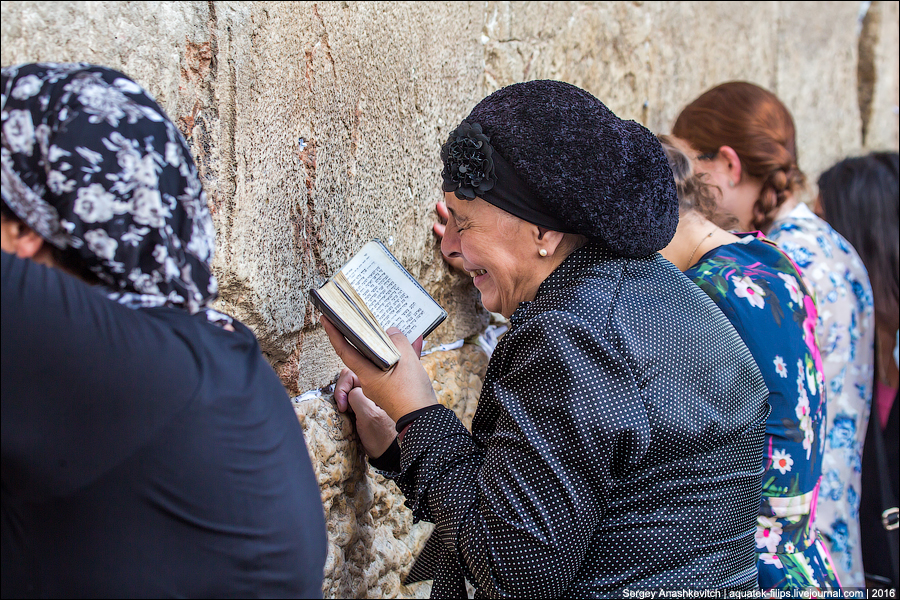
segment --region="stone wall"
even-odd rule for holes
[[[430,228],[439,191],[439,147],[450,130],[487,93],[512,82],[542,78],[565,80],[591,91],[622,118],[635,119],[658,133],[667,132],[680,109],[701,92],[722,81],[743,78],[773,90],[789,106],[797,122],[800,165],[813,183],[819,173],[843,156],[898,146],[898,2],[661,2],[2,2],[2,65],[33,61],[87,61],[121,69],[151,91],[181,128],[198,160],[218,231],[218,251],[214,266],[223,292],[218,306],[251,326],[294,400],[320,480],[331,540],[324,593],[326,597],[427,597],[428,583],[404,588],[399,581],[428,531],[426,523],[414,525],[394,485],[367,470],[349,420],[336,412],[326,388],[341,368],[306,296],[370,238],[380,237],[452,314],[432,336],[432,346],[468,339],[461,347],[433,352],[424,359],[443,401],[470,420],[487,358],[473,339],[489,324],[470,283],[445,269]]]

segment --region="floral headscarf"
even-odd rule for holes
[[[2,198],[9,208],[44,239],[60,249],[74,248],[106,287],[109,297],[131,308],[173,306],[195,313],[205,310],[210,321],[228,319],[206,307],[217,295],[217,283],[211,271],[214,248],[214,229],[197,170],[183,136],[149,94],[127,76],[108,68],[85,64],[39,63],[3,68],[0,86],[2,119]]]

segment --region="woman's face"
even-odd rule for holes
[[[551,262],[539,256],[535,239],[537,227],[517,218],[479,198],[471,201],[458,199],[451,191],[444,194],[449,217],[441,244],[442,253],[449,258],[462,257],[463,267],[473,278],[474,284],[481,293],[482,302],[487,310],[499,313],[507,317],[511,316],[521,302],[533,300],[540,285],[553,269],[547,270]]]

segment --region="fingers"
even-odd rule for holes
[[[376,457],[381,456],[390,446],[397,435],[395,422],[381,409],[377,405],[364,395],[360,388],[354,388],[349,395],[350,403],[356,416],[356,429],[364,449],[369,456]]]
[[[435,209],[442,223],[446,223],[449,218],[449,211],[447,207],[445,202],[441,201],[436,203]]]
[[[346,412],[349,408],[347,395],[360,384],[354,372],[346,368],[342,371],[335,385],[334,394],[334,398],[340,412]]]
[[[393,420],[420,408],[437,403],[430,378],[420,361],[418,352],[399,329],[393,327],[387,330],[392,342],[401,354],[400,361],[388,371],[382,371],[353,347],[327,318],[322,315],[320,322],[325,330],[335,351],[347,367],[355,373],[357,381],[365,391],[365,397],[380,408],[386,416]],[[346,391],[347,404],[359,420],[360,416],[354,408],[354,402],[363,400],[356,395],[364,392],[355,392],[356,387],[349,388],[347,383],[342,382],[342,389]],[[349,374],[345,379],[350,380]]]
[[[338,356],[347,367],[363,379],[375,376],[382,372],[374,364],[357,351],[332,323],[324,315],[320,317],[320,323],[324,328],[328,336],[330,342]]]
[[[356,387],[351,390],[348,395],[348,402],[355,414],[362,415],[368,414],[380,410],[369,398],[364,395],[362,388]]]
[[[444,237],[446,229],[446,223],[449,218],[449,212],[444,202],[437,202],[435,207],[439,220],[433,226],[433,230],[437,237],[440,239]]]
[[[421,357],[421,354],[424,341],[422,336],[419,336],[412,344],[412,346],[415,351],[417,356]]]

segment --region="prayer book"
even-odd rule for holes
[[[400,263],[380,240],[376,239],[368,243],[319,289],[310,292],[312,302],[338,329],[355,348],[383,370],[389,370],[401,356],[385,331],[388,327],[397,327],[412,342],[420,336],[425,337],[447,318],[447,313]]]

